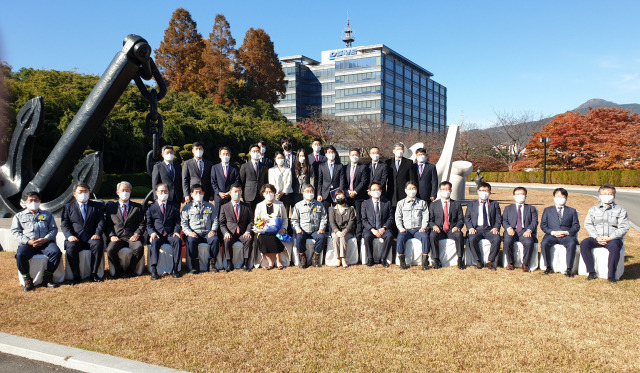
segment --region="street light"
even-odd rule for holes
[[[544,148],[543,173],[543,184],[546,184],[546,173],[547,147],[547,143],[550,142],[550,137],[543,137],[538,140],[542,143],[543,143]]]

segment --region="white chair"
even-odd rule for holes
[[[307,261],[307,265],[311,265],[311,260],[314,250],[315,240],[313,239],[307,239],[305,244],[306,246],[306,250],[305,250]],[[293,249],[293,251],[294,265],[299,266],[300,262],[298,254],[299,253],[298,249],[294,244]],[[323,265],[323,256],[324,258],[323,252],[320,252],[319,264]]]
[[[521,242],[517,241],[514,244],[515,253],[514,251],[514,266],[519,269],[522,266],[523,262],[524,248]],[[531,255],[530,260],[528,266],[531,272],[538,268],[538,244],[534,242],[533,252]],[[506,256],[505,250],[502,250],[502,254],[501,256],[504,268],[508,267],[508,262]]]
[[[347,241],[346,252],[346,261],[348,265],[352,265],[357,264],[358,260],[357,241],[357,237],[352,237]],[[324,260],[327,266],[339,266],[340,264],[336,252],[334,249],[331,237],[328,237],[327,249]]]
[[[126,271],[130,263],[133,253],[129,247],[125,247],[118,251],[118,255],[120,262],[121,267]],[[136,267],[135,273],[140,276],[144,271],[145,265],[144,258],[140,258]],[[115,276],[115,268],[111,260],[108,260],[109,272],[111,276]]]
[[[291,262],[290,260],[291,254],[293,247],[293,242],[283,242],[285,250],[281,254],[281,261],[283,266],[285,267],[289,266]],[[258,250],[256,250],[254,262],[254,267],[257,268],[263,267],[264,268],[268,267],[268,261],[266,257]]]
[[[567,250],[565,246],[558,244],[552,246],[550,250],[551,264],[552,268],[555,273],[565,273],[567,270],[567,265],[566,256]],[[578,267],[580,259],[580,253],[577,247],[575,251],[575,256],[571,273],[576,274],[578,271]],[[544,257],[540,251],[539,260],[539,268],[544,271],[548,268],[545,262]]]
[[[381,259],[380,257],[382,253],[383,238],[374,238],[373,240],[372,249],[373,253],[374,263],[381,263]],[[367,252],[365,246],[364,239],[362,239],[361,244],[361,264],[366,264],[368,260]],[[386,259],[389,264],[393,263],[393,254],[391,248],[390,248]]]
[[[208,271],[209,247],[208,243],[199,243],[197,249],[198,249],[199,269],[201,271]],[[186,264],[189,270],[192,270],[191,258],[188,249],[185,250]]]
[[[81,279],[88,278],[91,274],[91,250],[83,250],[79,252],[79,267]],[[69,264],[66,253],[65,254],[65,278],[68,280],[73,280],[73,273]],[[104,275],[104,253],[101,259],[97,274],[101,279]]]
[[[232,246],[232,262],[235,269],[239,269],[242,268],[242,265],[244,261],[243,243],[239,241],[236,241]],[[249,267],[253,266],[253,258],[249,257]],[[225,260],[225,266],[226,264],[226,258]]]
[[[41,254],[35,254],[29,261],[29,272],[35,287],[43,282],[44,272],[48,263],[48,259],[45,255]],[[65,279],[65,273],[62,259],[53,274],[53,283],[62,283]],[[24,280],[22,276],[18,270],[19,284],[24,287]]]
[[[479,245],[482,256],[482,263],[487,264],[491,248],[491,242],[486,239],[482,239],[479,241]],[[471,266],[477,264],[475,262],[469,246],[469,241],[467,238],[466,243],[464,259],[465,264]],[[498,265],[498,261],[501,256],[501,250],[499,250],[495,260],[494,267],[495,269]]]
[[[596,271],[596,275],[600,278],[607,279],[608,277],[608,262],[609,252],[606,248],[602,247],[597,247],[593,249],[594,262],[594,266]],[[619,262],[618,263],[616,269],[615,279],[618,281],[624,272],[624,261],[625,249],[624,244],[621,249]],[[587,269],[583,259],[582,255],[580,255],[578,271],[578,274],[586,276],[588,275]]]
[[[406,241],[405,246],[405,262],[407,266],[413,266],[411,265],[417,266],[422,265],[422,244],[420,240],[415,238],[411,238]],[[399,256],[396,256],[396,265],[400,265]]]
[[[438,241],[439,249],[439,257],[442,267],[453,266],[457,266],[457,262],[458,258],[455,241],[451,239],[443,239]],[[433,265],[434,261],[433,255],[430,255],[430,264]],[[433,247],[430,251],[433,252]]]
[[[169,244],[162,244],[159,250],[157,267],[156,268],[158,274],[171,273],[173,269],[173,247]],[[148,245],[147,256],[147,263],[148,271],[151,272],[151,264],[150,259],[151,245]],[[178,271],[182,270],[181,269],[181,257],[178,263]]]

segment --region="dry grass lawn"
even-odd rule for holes
[[[621,282],[612,285],[605,280],[587,281],[582,275],[570,280],[560,274],[543,276],[541,271],[526,273],[499,268],[497,272],[471,268],[461,271],[454,267],[424,272],[417,267],[402,272],[395,265],[390,268],[358,266],[342,269],[327,267],[316,269],[287,268],[283,271],[255,270],[249,274],[243,272],[191,275],[178,279],[166,277],[152,283],[147,275],[133,279],[81,284],[75,287],[64,285],[55,290],[41,289],[24,294],[18,284],[13,253],[0,252],[0,331],[190,371],[624,371],[640,371],[640,234],[632,229],[626,241],[625,272]],[[582,221],[588,208],[597,201],[593,197],[570,194],[569,205],[577,207]],[[541,211],[552,199],[550,191],[530,191],[529,200]],[[511,201],[511,191],[494,189],[494,197],[503,203]]]

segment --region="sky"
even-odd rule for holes
[[[134,33],[143,36],[154,49],[158,47],[174,10],[180,5],[190,12],[202,36],[209,37],[216,13],[224,13],[239,47],[249,27],[263,28],[270,36],[280,57],[302,54],[320,61],[320,51],[343,48],[341,37],[348,16],[356,39],[354,46],[384,44],[433,73],[433,79],[448,88],[448,124],[460,124],[462,111],[465,123],[487,128],[495,121],[496,115],[529,113],[535,116],[553,115],[573,109],[591,98],[601,98],[621,104],[640,103],[640,22],[636,19],[640,11],[640,1],[547,0],[529,1],[394,1],[279,1],[133,1],[30,1],[26,3],[8,0],[0,8],[0,57],[16,71],[23,67],[68,70],[97,75],[102,74],[115,54],[121,49],[124,36]]]

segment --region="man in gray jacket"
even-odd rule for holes
[[[416,197],[418,187],[416,181],[408,181],[405,186],[405,190],[406,198],[399,201],[396,207],[395,218],[395,223],[398,229],[397,244],[397,250],[400,264],[400,268],[404,270],[408,269],[405,260],[405,244],[408,239],[415,238],[421,241],[422,253],[422,270],[427,270],[429,261],[428,257],[430,246],[428,227],[429,221],[429,211],[427,202]]]
[[[323,204],[315,199],[314,187],[308,184],[303,187],[303,200],[295,204],[293,211],[292,210],[291,224],[295,233],[295,244],[298,249],[298,253],[300,261],[300,268],[306,268],[306,240],[312,238],[315,242],[314,253],[312,259],[312,265],[315,267],[320,267],[319,259],[326,242],[326,232],[328,225],[328,220],[327,213]]]
[[[181,222],[182,230],[187,237],[186,248],[188,251],[191,261],[191,274],[197,274],[200,270],[198,248],[198,244],[206,242],[209,246],[208,268],[210,272],[217,272],[216,267],[216,260],[219,249],[219,242],[217,234],[218,226],[218,209],[208,202],[204,200],[205,193],[201,184],[192,184],[191,189],[190,202],[184,206],[181,212]]]

